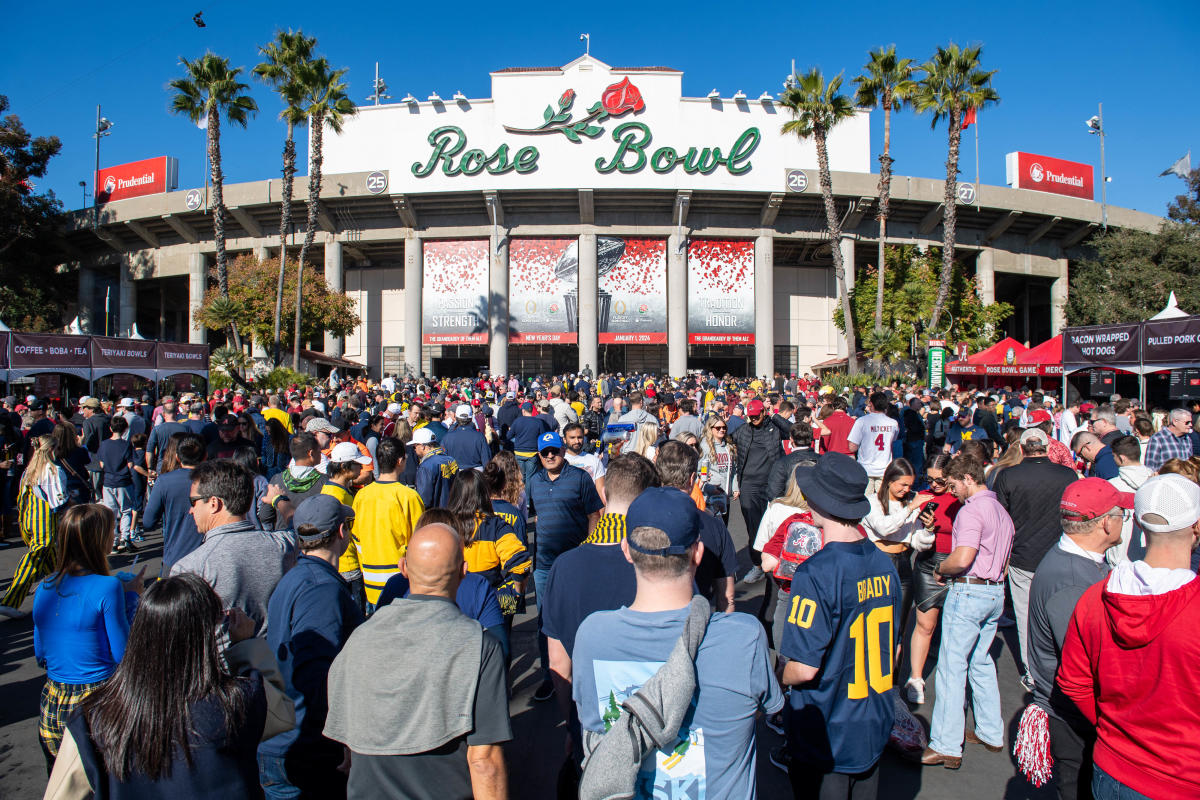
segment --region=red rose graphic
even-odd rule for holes
[[[601,102],[606,112],[611,116],[619,116],[629,111],[640,111],[644,109],[645,105],[639,90],[626,77],[621,82],[611,85],[604,90],[601,97]]]
[[[560,97],[558,102],[561,109],[567,109],[571,104],[575,96],[573,89],[567,89]]]

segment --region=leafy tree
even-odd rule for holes
[[[283,155],[283,181],[281,197],[280,248],[281,256],[276,291],[273,348],[273,364],[278,367],[281,360],[281,324],[284,290],[284,272],[286,261],[286,239],[292,225],[292,204],[296,157],[294,134],[295,126],[304,122],[309,114],[304,102],[304,86],[299,73],[302,66],[311,61],[316,42],[315,37],[305,37],[301,31],[279,31],[274,41],[259,49],[265,60],[254,68],[254,73],[261,79],[271,85],[280,96],[285,106],[279,117],[286,123],[286,134]]]
[[[827,82],[818,67],[806,73],[793,75],[789,79],[781,100],[781,105],[790,111],[794,118],[782,125],[782,133],[795,135],[801,140],[813,138],[818,155],[819,177],[824,204],[827,226],[832,246],[832,254],[843,314],[852,320],[843,329],[847,344],[848,370],[852,375],[858,371],[856,329],[851,313],[844,262],[840,245],[842,235],[840,218],[834,203],[826,137],[833,126],[854,115],[854,108],[849,97],[839,93],[843,75],[838,75]]]
[[[999,103],[999,96],[990,83],[995,72],[979,69],[982,46],[961,48],[952,43],[945,47],[939,47],[933,57],[919,68],[924,74],[914,95],[913,106],[918,113],[932,114],[931,127],[936,128],[938,122],[944,119],[948,125],[948,153],[944,194],[942,267],[939,277],[938,295],[930,319],[930,329],[937,331],[949,295],[951,276],[955,261],[957,205],[957,178],[963,117],[966,111]]]
[[[49,161],[61,151],[61,141],[56,137],[32,137],[16,114],[0,117],[0,276],[0,319],[15,328],[32,331],[46,331],[59,327],[62,307],[74,287],[56,279],[47,279],[61,260],[57,245],[60,235],[62,205],[52,192],[38,193],[32,180],[45,176]],[[9,98],[0,94],[0,115],[9,109]]]
[[[885,255],[887,220],[889,215],[891,171],[893,160],[890,155],[891,114],[893,110],[899,110],[911,99],[917,85],[912,79],[912,58],[897,58],[895,44],[869,53],[870,60],[864,67],[864,73],[853,80],[858,86],[855,101],[859,107],[882,108],[884,112],[884,148],[880,157],[879,204],[877,218],[879,223],[878,264],[883,269],[886,265]],[[877,337],[883,333],[883,289],[886,281],[879,281],[874,320],[874,332]]]
[[[888,248],[884,282],[884,333],[878,336],[872,331],[864,336],[864,344],[875,359],[886,364],[908,358],[914,335],[920,348],[920,340],[928,334],[923,325],[930,318],[940,290],[938,255],[933,249],[924,254],[912,245]],[[982,349],[998,340],[997,329],[1013,312],[1013,307],[1006,303],[983,304],[978,294],[977,282],[962,263],[955,261],[948,287],[946,307],[953,319],[946,336],[949,341],[969,341],[973,352]],[[876,297],[879,273],[875,268],[868,268],[859,276],[851,293],[852,312],[855,321],[870,318]],[[834,321],[840,330],[844,325],[844,311],[840,308],[835,310]]]

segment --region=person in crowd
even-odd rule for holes
[[[1153,421],[1147,416],[1143,414],[1136,417],[1133,423],[1134,433],[1139,443],[1141,450],[1140,460],[1144,463],[1147,452],[1149,441],[1155,432]]]
[[[947,432],[945,442],[943,446],[943,452],[952,453],[957,453],[965,442],[991,440],[986,430],[975,422],[972,410],[964,406],[956,414],[953,423]]]
[[[253,501],[253,477],[240,465],[227,460],[205,461],[191,471],[190,512],[203,542],[194,550],[175,562],[169,574],[194,573],[206,579],[220,597],[224,606],[239,608],[253,620],[255,636],[265,636],[268,618],[267,609],[269,599],[280,579],[295,563],[297,555],[294,535],[288,531],[257,530],[246,517]]]
[[[621,452],[629,452],[641,455],[653,462],[656,458],[658,442],[661,428],[657,420],[639,424],[630,439]]]
[[[322,494],[301,502],[293,517],[300,553],[295,566],[281,578],[268,602],[268,644],[277,657],[284,684],[295,708],[296,727],[259,745],[258,755],[260,780],[268,800],[283,800],[296,797],[337,798],[346,796],[346,774],[339,769],[344,757],[342,746],[322,735],[328,710],[327,678],[332,662],[364,617],[349,585],[339,576],[339,560],[351,544],[355,510],[332,496]]]
[[[290,447],[290,436],[282,423],[278,419],[266,420],[266,435],[262,437],[262,442],[260,452],[260,460],[265,477],[270,481],[277,475],[286,469],[292,457]]]
[[[585,452],[585,432],[582,424],[574,421],[565,425],[561,434],[564,442],[564,456],[568,464],[582,469],[592,477],[596,490],[602,501],[606,499],[605,490],[605,478],[606,470],[603,460],[596,454]]]
[[[262,415],[266,421],[274,419],[280,423],[289,435],[295,433],[291,415],[286,411],[281,408],[282,402],[279,395],[274,393],[267,396],[267,408],[262,410]]]
[[[287,530],[290,526],[291,515],[299,504],[311,497],[321,493],[327,479],[325,473],[318,469],[323,460],[317,435],[303,431],[293,436],[289,445],[292,457],[292,463],[270,480],[267,494],[257,505],[257,515],[265,528],[277,530]]]
[[[65,471],[66,482],[64,486],[69,502],[74,504],[91,503],[100,495],[93,486],[90,471],[91,453],[80,444],[76,429],[71,423],[63,420],[54,426],[50,434],[54,444],[52,453],[54,461]]]
[[[101,493],[101,471],[99,466],[98,455],[100,444],[110,438],[109,417],[104,412],[100,399],[88,396],[81,404],[80,412],[83,418],[83,422],[78,438],[78,444],[87,450],[89,457],[87,468],[90,474],[88,478],[92,488],[92,497],[98,497]]]
[[[1056,685],[1095,729],[1092,788],[1096,798],[1188,798],[1200,796],[1200,782],[1192,744],[1200,726],[1200,688],[1194,678],[1194,667],[1200,657],[1200,642],[1194,634],[1200,623],[1200,584],[1190,563],[1200,537],[1200,486],[1179,475],[1158,475],[1146,481],[1134,495],[1134,519],[1148,539],[1145,558],[1121,563],[1105,578],[1084,591],[1075,607],[1065,634]]]
[[[1124,517],[1133,504],[1133,494],[1118,492],[1112,485],[1098,478],[1087,478],[1069,484],[1061,497],[1059,513],[1062,531],[1058,540],[1039,562],[1029,591],[1028,654],[1034,704],[1046,713],[1054,776],[1060,800],[1091,799],[1092,757],[1095,736],[1093,728],[1062,692],[1055,691],[1054,683],[1071,615],[1079,599],[1088,588],[1109,574],[1105,553],[1119,543]],[[1022,731],[1019,736],[1032,735]]]
[[[555,560],[562,554],[581,544],[597,525],[604,505],[590,476],[584,471],[567,463],[563,454],[564,444],[558,433],[546,432],[539,438],[537,446],[541,469],[533,474],[526,486],[531,503],[537,511],[537,532],[534,581],[539,607],[539,652],[542,681],[534,695],[535,701],[544,702],[554,697],[554,685],[550,677],[549,662],[541,620],[545,587]]]
[[[115,518],[111,509],[102,505],[89,504],[70,507],[63,514],[59,524],[54,572],[38,584],[33,602],[34,654],[38,663],[46,669],[46,682],[42,692],[38,731],[49,772],[57,755],[66,721],[77,705],[112,674],[123,655],[132,618],[143,587],[142,573],[125,581],[110,575],[107,557],[114,538]]]
[[[267,479],[262,475],[257,450],[252,447],[241,447],[233,452],[230,459],[247,470],[252,475],[254,499],[247,517],[255,526],[259,530],[266,529],[266,525],[257,517],[257,510],[260,504],[265,498],[270,487]]]
[[[429,424],[414,433],[412,443],[419,464],[416,476],[416,489],[425,508],[444,507],[448,504],[450,491],[454,477],[459,469],[458,463],[440,446],[436,431]]]
[[[737,455],[735,469],[739,480],[740,506],[747,531],[757,531],[763,515],[771,498],[768,494],[768,486],[772,468],[782,453],[777,432],[774,427],[767,425],[767,413],[763,402],[757,398],[750,401],[746,407],[748,423],[729,434]],[[761,567],[761,553],[751,548],[750,553],[752,568],[743,578],[744,583],[750,585],[763,580],[766,576]]]
[[[483,476],[488,485],[489,497],[492,503],[493,511],[500,516],[512,527],[523,544],[528,547],[526,504],[523,476],[515,456],[509,451],[499,451],[484,468]]]
[[[712,513],[718,513],[723,522],[727,525],[733,501],[740,497],[740,488],[736,471],[736,447],[728,436],[728,422],[718,414],[712,414],[704,425],[704,430],[700,445],[702,486],[707,508]]]
[[[819,420],[821,453],[838,452],[850,455],[854,454],[849,445],[849,436],[854,426],[856,420],[847,413],[848,405],[846,399],[840,396],[835,396],[827,404],[822,411],[822,415]]]
[[[869,479],[868,493],[875,493],[889,463],[893,460],[892,445],[899,435],[899,423],[887,415],[889,405],[886,395],[882,392],[873,392],[869,398],[870,412],[856,419],[848,437],[848,448],[867,472]]]
[[[550,387],[548,403],[552,412],[555,422],[554,429],[561,434],[567,424],[575,423],[579,421],[577,413],[563,397],[563,390],[560,385]]]
[[[362,454],[353,442],[340,442],[332,448],[328,460],[318,465],[317,469],[325,474],[326,479],[320,493],[334,498],[340,503],[347,506],[353,506],[355,486],[362,472],[377,463]],[[360,607],[365,609],[365,596],[362,573],[353,534],[350,534],[350,545],[343,549],[338,564],[339,573],[349,586]]]
[[[448,456],[458,463],[460,470],[480,470],[490,459],[491,453],[484,433],[477,429],[473,423],[471,406],[467,404],[459,404],[455,412],[455,424],[445,435],[441,441],[442,446]]]
[[[690,398],[679,399],[678,406],[681,415],[672,423],[671,428],[673,437],[683,432],[689,432],[699,438],[703,435],[703,425],[696,413],[697,408],[696,401]]]
[[[1186,409],[1180,408],[1171,411],[1164,426],[1150,437],[1147,443],[1143,463],[1153,471],[1158,471],[1167,460],[1175,458],[1185,461],[1193,456],[1193,446],[1191,435],[1193,428],[1192,414]]]
[[[190,573],[159,580],[145,591],[132,622],[124,655],[111,678],[85,699],[78,713],[70,717],[45,797],[60,800],[85,796],[129,800],[217,797],[234,799],[262,797],[255,752],[260,741],[293,727],[296,717],[267,643],[253,636],[254,622],[236,608],[223,612],[221,600],[205,580]],[[218,630],[226,631],[232,644],[221,653],[217,639]]]
[[[863,536],[856,524],[869,513],[867,473],[861,462],[837,452],[824,455],[813,468],[797,468],[795,479],[823,541],[821,549],[798,566],[792,577],[787,620],[779,653],[786,658],[781,681],[791,687],[789,712],[786,716],[789,776],[795,798],[830,797],[875,797],[879,781],[879,760],[894,723],[893,678],[894,620],[900,615],[899,577],[890,559]]]
[[[647,794],[663,794],[684,775],[705,786],[710,797],[756,797],[755,718],[758,713],[776,713],[785,701],[772,671],[764,630],[751,616],[736,613],[712,615],[708,603],[693,596],[694,575],[703,557],[700,529],[702,515],[684,493],[666,487],[645,489],[628,508],[626,522],[628,533],[620,548],[633,565],[637,589],[629,607],[594,612],[578,627],[572,657],[572,691],[583,735],[583,751],[590,755],[582,781],[628,795],[638,783]],[[679,764],[663,760],[668,753],[605,747],[604,737],[620,737],[626,727],[638,725],[621,707],[621,703],[648,684],[656,684],[657,692],[640,694],[652,705],[658,724],[670,731],[680,725],[675,742],[690,743],[686,748],[671,747],[679,756]],[[675,647],[681,637],[687,648]]]
[[[1082,460],[1088,465],[1087,469],[1088,477],[1098,477],[1108,480],[1119,476],[1119,470],[1110,448],[1102,443],[1096,435],[1087,430],[1081,430],[1071,439],[1071,448],[1078,458]]]
[[[97,453],[98,463],[102,473],[102,503],[113,512],[117,529],[113,544],[114,552],[123,552],[136,549],[133,537],[134,508],[133,487],[134,480],[132,470],[134,459],[132,446],[124,436],[128,430],[128,423],[124,416],[118,415],[113,417],[109,424],[111,432],[110,438],[100,443]]]
[[[252,448],[257,452],[254,441],[242,435],[237,417],[228,414],[217,423],[218,436],[208,444],[207,455],[208,460],[214,460],[224,458],[230,458],[235,450],[244,447]]]
[[[813,447],[813,433],[810,424],[799,420],[790,426],[788,437],[792,450],[780,456],[772,468],[767,487],[768,494],[773,498],[781,496],[784,492],[788,481],[797,467],[803,464],[815,466],[818,456]]]
[[[550,429],[535,416],[532,402],[526,401],[520,405],[520,416],[513,419],[508,430],[508,441],[521,469],[525,482],[527,486],[531,477],[540,467],[537,455],[538,438]]]
[[[411,592],[382,607],[352,634],[329,672],[329,710],[323,733],[350,750],[348,792],[351,797],[391,796],[422,800],[504,800],[508,797],[507,772],[501,744],[511,739],[504,659],[500,643],[458,609],[454,601],[466,568],[460,534],[448,524],[428,524],[414,531],[400,566]],[[377,679],[384,671],[390,678],[384,683]]]
[[[366,607],[370,612],[379,602],[379,596],[391,577],[399,573],[399,561],[404,555],[412,533],[425,508],[418,493],[398,480],[404,468],[405,447],[398,439],[390,438],[382,440],[377,450],[377,461],[380,471],[379,478],[358,491],[353,500],[355,523],[352,540],[364,584]]]
[[[777,651],[782,641],[784,621],[787,615],[788,595],[790,588],[790,578],[782,580],[775,573],[780,561],[783,547],[789,543],[779,535],[788,522],[809,513],[808,505],[797,485],[794,472],[788,479],[783,493],[769,502],[750,547],[762,553],[764,571],[772,574],[772,580],[776,598],[771,605],[772,615],[769,620],[764,616],[763,622],[768,625],[769,642]],[[779,552],[772,553],[774,542],[779,544]],[[810,468],[816,464],[797,468],[802,469]],[[764,604],[771,600],[764,595]],[[812,520],[810,515],[805,521]]]
[[[1030,586],[1039,563],[1058,540],[1061,533],[1061,517],[1058,504],[1067,488],[1078,479],[1073,469],[1049,462],[1048,455],[1049,438],[1038,428],[1029,428],[1022,433],[1019,445],[1023,454],[1021,462],[1000,472],[994,484],[995,497],[1008,514],[1014,526],[1014,537],[1008,566],[1007,581],[1017,628],[1022,669],[1022,682],[1027,690],[1032,690],[1033,680],[1029,673],[1028,626]]]
[[[925,701],[925,667],[932,640],[948,587],[934,575],[938,567],[952,551],[952,527],[962,504],[948,489],[945,471],[951,459],[950,454],[936,453],[928,463],[926,469],[930,499],[923,504],[918,519],[928,532],[935,535],[934,547],[917,554],[913,571],[913,595],[916,617],[908,651],[910,675],[905,685],[906,698],[913,705],[922,705]]]
[[[1111,446],[1115,461],[1118,466],[1118,476],[1108,481],[1120,492],[1135,493],[1154,473],[1140,463],[1141,446],[1136,436],[1123,436],[1116,439]],[[1127,560],[1137,560],[1143,557],[1145,550],[1145,545],[1143,533],[1133,525],[1132,515],[1128,515],[1124,521],[1121,539],[1117,545],[1109,549],[1106,556],[1110,565],[1115,565]]]
[[[923,473],[926,442],[928,433],[924,417],[922,413],[923,403],[919,397],[911,396],[902,413],[902,422],[904,430],[903,449],[903,455],[913,466],[918,475]]]
[[[164,401],[162,405],[162,421],[154,426],[149,435],[146,448],[146,466],[155,474],[161,471],[163,454],[170,439],[175,433],[188,433],[188,429],[176,419],[177,406],[173,401]]]
[[[0,617],[17,620],[25,615],[19,610],[29,590],[35,582],[50,572],[55,562],[55,545],[59,518],[68,502],[65,470],[53,460],[54,439],[51,434],[36,437],[32,441],[31,456],[21,476],[17,500],[18,524],[22,538],[29,549],[18,564],[12,580],[0,604]]]
[[[922,756],[920,763],[954,769],[961,767],[964,736],[967,743],[978,743],[994,753],[1004,749],[1004,732],[995,667],[990,650],[1004,605],[1004,576],[1013,543],[1014,529],[1012,521],[991,490],[986,489],[983,465],[971,456],[959,455],[944,470],[950,491],[963,503],[952,528],[953,551],[934,571],[934,576],[951,583],[944,604],[941,640],[935,677],[937,689],[929,744]],[[975,730],[965,730],[964,702],[969,678]]]
[[[1123,434],[1117,424],[1117,416],[1112,405],[1105,403],[1091,410],[1088,420],[1088,429],[1099,438],[1104,446],[1111,447],[1112,443]]]
[[[512,527],[504,519],[493,512],[486,481],[478,470],[466,470],[455,475],[447,508],[456,516],[458,529],[463,533],[464,555],[469,572],[482,574],[496,592],[505,620],[506,630],[511,630],[512,619],[524,594],[526,581],[532,569],[532,555]]]
[[[205,460],[205,447],[201,438],[195,434],[181,433],[172,440],[171,449],[178,464],[177,468],[160,474],[150,489],[143,524],[145,530],[152,530],[161,526],[163,539],[162,565],[160,575],[168,574],[174,563],[198,547],[203,542],[190,513],[190,490],[192,470]]]
[[[646,445],[641,444],[641,426],[652,422],[655,426],[654,436],[656,440],[658,422],[657,418],[645,409],[645,398],[642,392],[632,391],[624,398],[628,408],[616,421],[621,424],[632,424],[636,426],[632,436],[625,446],[625,452],[637,452],[645,454],[637,448],[653,445],[653,440]]]

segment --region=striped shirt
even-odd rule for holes
[[[618,544],[626,538],[626,515],[605,513],[600,518],[595,528],[584,541],[585,544]]]

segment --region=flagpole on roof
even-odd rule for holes
[[[981,213],[982,209],[979,199],[981,189],[980,178],[979,136],[979,132],[978,111],[977,110],[975,121],[975,177],[976,201],[975,205],[977,213]]]

